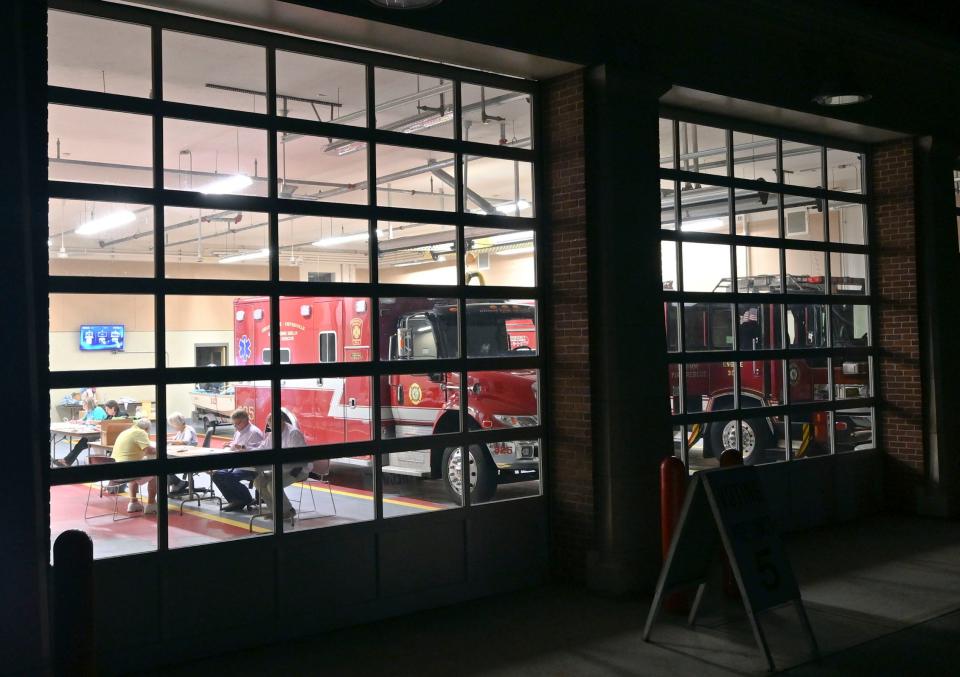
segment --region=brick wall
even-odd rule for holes
[[[924,478],[922,397],[917,288],[917,228],[915,215],[914,148],[912,140],[904,140],[876,147],[872,161],[875,252],[874,258],[875,292],[878,312],[878,345],[880,349],[879,388],[881,444],[885,452],[885,493],[889,507],[911,511],[915,508],[916,490]]]
[[[549,425],[551,437],[549,484],[551,523],[551,558],[555,577],[559,579],[583,580],[586,552],[592,547],[594,530],[593,475],[591,448],[589,334],[588,324],[584,128],[584,79],[581,71],[546,82],[543,93],[546,199],[549,215],[552,258],[549,273],[552,302],[550,332],[553,342],[551,368]]]

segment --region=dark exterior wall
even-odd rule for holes
[[[590,383],[584,143],[584,82],[582,70],[546,83],[543,91],[546,197],[549,213],[551,256],[548,274],[552,299],[549,331],[552,339],[553,359],[551,369],[549,426],[551,435],[549,485],[552,566],[555,578],[581,580],[584,574],[585,554],[593,545],[593,515],[594,511]]]
[[[923,401],[918,313],[917,240],[913,141],[908,139],[875,148],[872,163],[875,249],[874,262],[875,294],[877,298],[877,340],[881,353],[879,375],[879,424],[882,448],[885,453],[885,485],[886,503],[891,508],[910,511],[914,509],[917,489],[922,481],[924,472]]]

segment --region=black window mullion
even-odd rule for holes
[[[465,289],[465,258],[459,253],[457,266],[459,319],[458,330],[459,356],[467,361],[467,300]],[[455,154],[455,212],[461,218],[466,211],[465,163],[467,156],[459,149]],[[467,399],[468,395],[467,383],[469,371],[465,368],[459,375],[459,430],[467,433],[468,427]],[[467,443],[461,446],[462,490],[462,507],[469,512],[471,501],[469,479],[469,451]],[[462,95],[461,84],[455,81],[453,89],[454,97],[454,133],[456,142],[462,140]],[[465,244],[464,227],[461,221],[457,229],[458,252],[463,252]]]

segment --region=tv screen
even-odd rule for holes
[[[80,329],[80,351],[124,351],[125,325],[82,325]]]

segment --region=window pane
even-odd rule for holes
[[[438,284],[457,285],[456,227],[426,224],[384,221],[377,224],[379,279],[380,283]]]
[[[151,92],[151,48],[149,27],[66,12],[50,10],[48,14],[48,85],[58,86],[131,96],[148,97]]]
[[[481,371],[469,372],[467,376],[467,386],[469,414],[476,426],[483,429],[519,428],[539,425],[540,420],[539,399],[539,372],[535,369],[520,369],[507,371]],[[500,463],[508,463],[512,459],[496,458],[498,467],[505,467]]]
[[[783,154],[782,162],[784,183],[790,185],[818,188],[822,188],[822,161],[821,157],[822,147],[784,140],[782,144]]]
[[[367,204],[367,144],[362,142],[282,132],[277,134],[279,173],[278,196],[282,198],[316,201],[340,202],[354,204]]]
[[[102,463],[112,463],[121,460],[142,460],[153,455],[147,445],[155,440],[156,392],[154,386],[142,385],[101,387],[85,386],[50,389],[50,459],[52,468]],[[152,423],[149,429],[124,437],[122,452],[114,456],[113,449],[119,435],[130,428],[136,420],[142,418]]]
[[[794,404],[830,400],[830,395],[827,374],[827,358],[803,358],[805,359],[790,360],[788,366],[788,375],[789,403]]]
[[[679,328],[680,324],[679,303],[664,303],[664,315],[666,330],[667,348],[668,352],[679,352]]]
[[[231,194],[267,196],[267,165],[266,161],[267,139],[265,130],[175,119],[164,119],[164,188],[200,192],[208,195]]]
[[[205,296],[201,295],[179,296],[170,295],[165,300],[167,367],[175,367],[251,365],[268,363],[270,344],[270,305],[267,297]],[[214,354],[197,348],[228,345],[225,351]],[[203,363],[204,358],[212,361]]]
[[[368,250],[369,230],[367,221],[329,217],[279,214],[280,272],[282,280],[310,282],[369,282],[369,261]]]
[[[260,113],[266,113],[266,50],[259,46],[163,30],[163,92],[165,100]]]
[[[71,200],[52,198],[49,202],[49,274],[91,277],[153,277],[154,265],[152,252],[154,229],[153,207],[140,204]]]
[[[376,148],[377,168],[377,204],[381,206],[450,211],[455,211],[456,181],[454,177],[454,156],[443,152],[377,144]]]
[[[819,304],[791,304],[787,306],[786,319],[786,338],[789,346],[799,348],[821,348],[827,346],[826,312],[826,306]]]
[[[459,356],[458,306],[456,299],[432,298],[393,298],[385,297],[380,299],[380,360],[405,360],[450,358]]]
[[[662,229],[671,230],[676,230],[676,219],[675,188],[676,184],[672,181],[667,181],[661,180],[661,212],[660,221]]]
[[[738,178],[777,182],[777,164],[776,139],[740,132],[733,131],[734,176]]]
[[[314,460],[305,467],[294,464],[284,464],[284,491],[286,498],[284,502],[285,514],[295,513],[292,522],[284,525],[284,531],[296,531],[374,520],[374,504],[372,462],[371,456],[361,456]]]
[[[277,115],[283,117],[288,117],[359,126],[366,126],[366,104],[365,65],[282,51],[276,51]]]
[[[831,433],[830,435],[832,413],[827,411],[813,411],[815,412],[793,414],[789,418],[793,458],[807,458],[817,456],[827,455],[831,453]]]
[[[733,328],[732,305],[723,303],[685,303],[684,308],[684,333],[685,349],[694,351],[707,350],[733,350]]]
[[[150,368],[155,367],[154,318],[154,299],[151,295],[107,294],[49,294],[49,367],[51,371],[74,370],[104,370]]]
[[[865,346],[871,345],[870,317],[869,306],[861,305],[840,304],[831,306],[831,319],[832,345],[836,347]]]
[[[252,279],[265,280],[269,278],[269,228],[268,215],[264,213],[215,209],[164,207],[165,256],[165,275],[170,278],[223,279]],[[141,246],[149,246],[149,241],[144,241]]]
[[[727,174],[726,130],[683,122],[679,122],[680,161],[679,169],[683,170],[708,174],[723,175]]]
[[[834,398],[838,400],[864,398],[871,397],[873,393],[871,387],[870,358],[857,359],[853,358],[833,358]]]
[[[738,331],[739,350],[750,350],[779,349],[783,347],[783,342],[781,326],[781,316],[782,306],[778,304],[757,303],[748,304],[738,304],[737,311],[739,316]]]
[[[131,508],[131,496],[132,482],[124,486],[108,480],[50,487],[50,520],[51,564],[64,564],[53,561],[53,545],[60,534],[68,530],[79,530],[85,532],[93,542],[93,558],[98,559],[155,551],[157,547],[157,521],[155,496],[149,514],[145,509],[148,501],[149,487],[156,487],[157,478],[139,478],[136,488],[140,497],[139,503]],[[135,510],[136,505],[141,509]]]
[[[865,244],[866,206],[861,204],[829,202],[830,241],[848,244]]]
[[[529,217],[534,215],[532,163],[473,156],[464,156],[464,182],[465,186],[464,209],[478,214],[499,214],[508,216]]]
[[[716,362],[692,363],[685,365],[685,404],[687,413],[706,411],[730,410],[734,408],[734,387],[733,372],[735,362]]]
[[[661,242],[661,269],[662,289],[667,290],[678,290],[677,277],[676,242],[665,240]]]
[[[442,447],[435,450],[426,449],[385,454],[383,458],[383,513],[385,518],[422,514],[462,506],[460,490],[463,481],[459,479],[460,456],[456,447]],[[440,474],[439,479],[431,479],[430,468],[432,461]],[[449,474],[442,469],[449,466]]]
[[[823,241],[825,232],[822,200],[815,200],[810,198],[786,195],[784,199],[784,233],[786,238],[790,239],[812,241]]]
[[[680,381],[683,366],[680,364],[672,363],[668,365],[668,371],[669,393],[668,397],[671,415],[682,414],[682,399],[680,395]]]
[[[146,187],[153,185],[152,165],[152,125],[150,116],[52,104],[48,108],[48,171],[50,180]]]
[[[872,408],[861,408],[849,410],[838,410],[834,415],[834,430],[835,448],[837,453],[871,448],[875,446],[873,430],[875,426],[874,417],[874,412]]]
[[[827,157],[828,189],[833,190],[859,193],[863,192],[863,155],[858,153],[835,149],[827,148]]]
[[[740,407],[746,409],[767,406],[777,406],[784,402],[784,391],[783,360],[752,360],[740,362]]]
[[[867,293],[868,274],[867,269],[867,256],[862,254],[838,253],[830,253],[831,273],[831,290],[833,294],[863,295]]]
[[[730,246],[690,242],[683,242],[682,247],[683,283],[684,292],[727,292],[732,291],[730,264]]]
[[[178,474],[177,479],[188,483],[194,492],[180,497],[172,496],[168,505],[168,544],[171,549],[221,542],[274,533],[272,500],[268,503],[265,493],[255,491],[258,486],[263,486],[265,474],[272,469],[269,465],[234,469],[205,471]],[[247,510],[220,510],[227,506],[232,503],[247,503]]]
[[[463,140],[474,142],[528,148],[532,148],[530,95],[525,93],[462,83],[461,106],[463,125]]]
[[[467,357],[523,357],[537,354],[536,313],[536,301],[524,299],[491,299],[470,301],[467,305]],[[447,323],[452,327],[454,323],[448,318]]]
[[[392,439],[458,432],[460,428],[458,413],[460,377],[455,371],[412,374],[393,374],[380,377],[382,435],[384,439]],[[426,458],[420,470],[429,471],[430,458]]]
[[[285,379],[281,385],[281,401],[293,427],[300,431],[303,436],[285,434],[284,448],[308,445],[320,445],[371,440],[372,436],[371,425],[371,379],[367,377],[325,377],[319,378]]]
[[[796,250],[786,250],[785,255],[786,260],[787,286],[787,292],[806,293],[825,293],[826,287],[824,280],[825,268],[825,256],[824,252]]]
[[[735,189],[736,231],[737,235],[745,235],[778,238],[779,234],[779,217],[778,213],[779,195],[769,193]]]
[[[473,286],[495,285],[531,287],[535,285],[535,235],[533,230],[509,230],[466,226],[465,231],[465,260],[466,284]]]
[[[491,442],[472,446],[470,455],[471,500],[476,503],[494,502],[540,495],[540,443],[538,439],[527,440],[518,440]],[[448,474],[453,473],[455,479],[462,472],[458,457],[455,453],[449,460],[443,471]]]
[[[738,292],[749,292],[766,293],[780,286],[780,250],[776,248],[752,247],[738,246],[737,251],[737,258]]]
[[[167,402],[168,420],[161,422],[168,437],[167,455],[171,458],[182,458],[209,454],[248,451],[271,447],[266,416],[271,412],[271,389],[269,381],[227,381],[178,384],[168,384],[167,389]],[[196,347],[198,363],[205,358],[213,361],[206,366],[214,366],[222,359],[225,346],[200,346]],[[233,417],[239,411],[246,414],[246,419]],[[183,416],[182,422],[172,415],[178,413]],[[170,482],[175,485],[176,481],[171,475]]]
[[[672,120],[661,118],[659,121],[659,143],[660,167],[667,168],[672,168],[675,166],[674,155],[674,124]]]
[[[681,229],[688,232],[729,233],[729,191],[726,187],[708,186],[701,186],[696,188],[686,188],[681,191]]]
[[[717,467],[719,463],[719,456],[723,449],[716,449],[711,442],[712,437],[720,437],[725,423],[713,423],[700,422],[687,424],[685,430],[688,461],[688,468],[691,473],[710,468]]]
[[[376,110],[377,128],[391,131],[449,138],[453,138],[453,81],[428,76],[378,68],[375,72]]]

